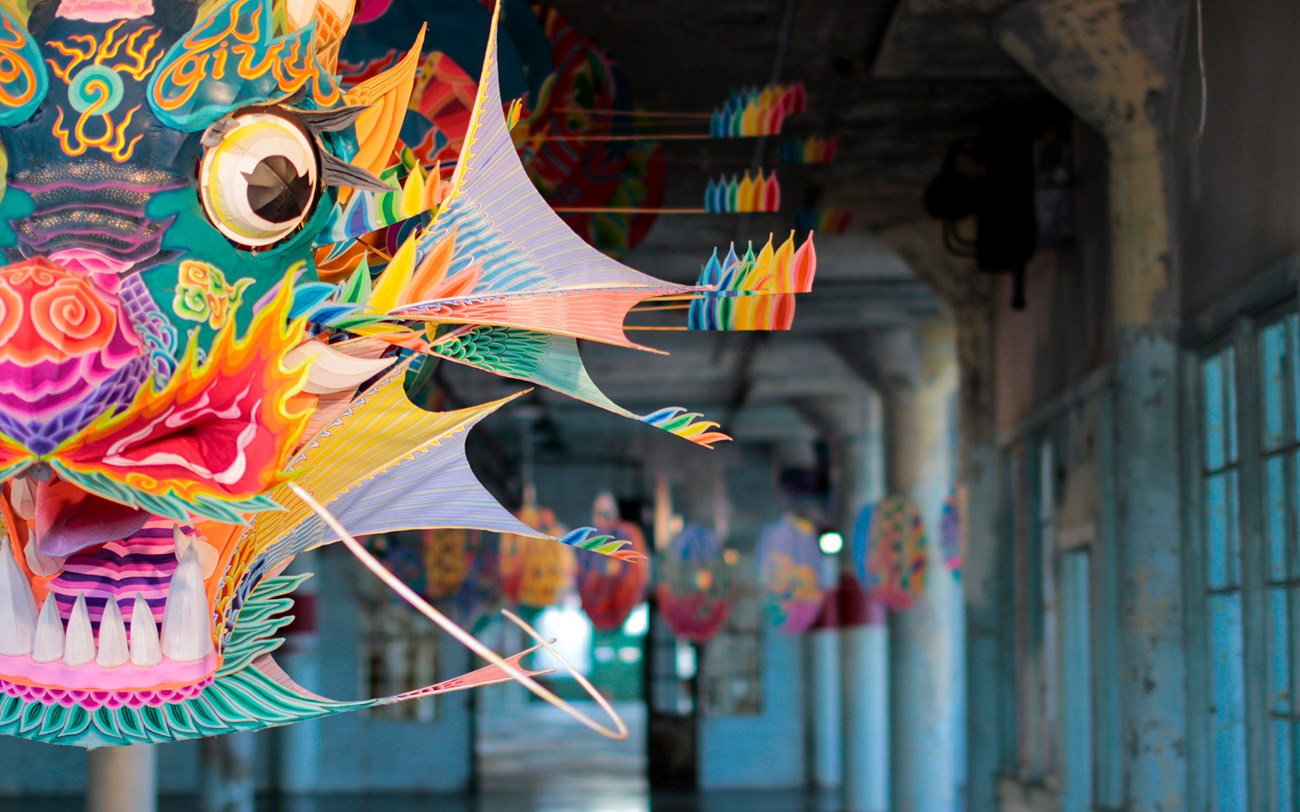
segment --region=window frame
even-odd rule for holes
[[[1000,438],[1001,545],[1009,565],[1001,579],[1000,614],[1010,620],[1000,629],[1002,656],[1000,756],[1001,780],[1052,799],[1052,804],[1089,803],[1100,809],[1117,796],[1122,767],[1114,749],[1103,745],[1119,735],[1117,592],[1106,568],[1114,556],[1113,496],[1102,476],[1098,515],[1081,535],[1079,526],[1061,528],[1059,512],[1064,498],[1060,473],[1074,428],[1070,418],[1084,409],[1096,408],[1096,461],[1102,471],[1113,452],[1109,442],[1111,382],[1100,375]],[[1089,610],[1084,639],[1073,639],[1066,623],[1072,608],[1066,606],[1063,576],[1067,555],[1083,552],[1089,558],[1086,594],[1081,595]],[[1070,646],[1088,665],[1089,700],[1085,719],[1067,709],[1065,666]],[[1087,747],[1079,752],[1074,737],[1080,724],[1086,729]],[[1048,577],[1055,611],[1046,617]],[[1085,790],[1067,785],[1073,776],[1089,783]],[[1027,655],[1039,657],[1040,662],[1028,669]]]
[[[1203,341],[1185,341],[1182,355],[1184,420],[1183,498],[1188,555],[1183,556],[1188,696],[1188,789],[1190,808],[1214,809],[1212,780],[1215,758],[1211,726],[1212,678],[1209,602],[1208,541],[1204,485],[1206,452],[1203,362],[1230,347],[1234,353],[1234,370],[1230,383],[1236,396],[1237,473],[1237,526],[1245,739],[1244,803],[1253,808],[1275,808],[1274,775],[1272,688],[1269,654],[1271,645],[1269,540],[1265,522],[1271,507],[1265,480],[1268,455],[1292,456],[1300,446],[1300,435],[1277,449],[1265,450],[1261,335],[1277,321],[1287,322],[1300,308],[1293,282],[1286,296],[1273,296],[1268,307],[1243,308],[1216,334],[1202,329]],[[1297,508],[1300,474],[1294,462],[1287,462],[1290,510]],[[1283,421],[1295,420],[1294,382],[1283,393]],[[1300,633],[1300,615],[1294,602],[1288,612],[1292,645]],[[1295,554],[1296,515],[1288,513],[1291,554]],[[1292,722],[1300,724],[1300,696],[1293,696]],[[1293,777],[1300,776],[1300,754],[1292,752]],[[1290,677],[1293,686],[1300,680],[1294,655]],[[1292,798],[1293,809],[1300,809],[1300,799]]]
[[[1013,622],[1000,625],[999,748],[999,782],[1046,808],[1091,801],[1092,809],[1119,808],[1123,792],[1123,750],[1103,744],[1121,738],[1120,608],[1114,482],[1102,473],[1113,469],[1115,450],[1112,436],[1114,383],[1108,370],[1102,370],[1019,422],[999,432],[998,451],[1000,557],[1010,565],[999,569],[999,613]],[[1042,722],[1024,719],[1025,691],[1039,689],[1026,685],[1021,656],[1029,639],[1024,600],[1041,602],[1040,590],[1046,553],[1043,466],[1043,445],[1052,446],[1052,467],[1059,470],[1077,426],[1073,417],[1093,409],[1096,437],[1095,456],[1099,479],[1098,512],[1090,526],[1059,527],[1056,513],[1065,497],[1060,480],[1052,481],[1051,553],[1056,590],[1057,645],[1051,667],[1055,678],[1054,737],[1057,749],[1055,764],[1045,764],[1041,755],[1035,760],[1047,769],[1034,770],[1023,755],[1034,743],[1024,739],[1026,724]],[[1064,667],[1068,631],[1064,625],[1066,615],[1078,609],[1064,606],[1062,568],[1067,555],[1086,548],[1090,561],[1086,599],[1088,639],[1068,644],[1085,647],[1091,690],[1086,725],[1091,735],[1090,752],[1084,759],[1074,749],[1072,718],[1066,705]],[[1086,763],[1090,768],[1086,790],[1065,785],[1067,781],[1081,778],[1071,768]]]

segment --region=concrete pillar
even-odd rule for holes
[[[1102,475],[1113,477],[1118,572],[1101,575],[1118,581],[1121,728],[1116,738],[1124,748],[1124,798],[1097,801],[1131,810],[1185,809],[1187,741],[1179,484],[1178,291],[1172,275],[1166,145],[1162,136],[1169,105],[1169,87],[1177,57],[1179,24],[1187,4],[1170,2],[1116,3],[1111,0],[1028,0],[1001,14],[993,31],[1004,49],[1084,120],[1105,135],[1109,152],[1108,189],[1111,295],[1116,351],[1114,366],[1114,466]]]
[[[995,777],[1001,766],[1000,704],[1010,687],[998,668],[1002,654],[998,647],[997,586],[991,576],[999,572],[996,556],[998,487],[993,394],[992,298],[995,293],[994,276],[978,271],[972,260],[947,253],[939,220],[916,220],[881,229],[878,236],[930,285],[951,310],[958,329],[960,427],[960,477],[968,492],[968,552],[963,574],[953,586],[952,624],[967,631],[953,635],[956,744],[953,751],[955,780],[966,802],[963,808],[970,810],[996,810]]]
[[[256,742],[251,733],[239,733],[208,738],[201,741],[200,786],[200,809],[204,812],[253,812],[256,792],[254,767],[254,757]]]
[[[107,747],[90,751],[87,755],[87,812],[155,812],[157,808],[156,787],[156,755],[154,747],[148,744],[126,747]]]
[[[841,558],[841,575],[837,591],[839,631],[839,658],[842,675],[839,707],[842,729],[840,795],[844,812],[886,812],[889,807],[889,682],[888,631],[882,607],[868,606],[849,557],[848,544]],[[853,401],[853,408],[840,421],[848,436],[839,443],[837,492],[840,506],[839,527],[848,539],[861,508],[881,498],[884,489],[881,402],[876,392],[865,391]]]
[[[835,789],[840,786],[842,766],[842,748],[840,656],[840,637],[837,625],[814,629],[811,633],[812,658],[813,724],[813,784],[821,789]]]
[[[811,662],[810,688],[812,693],[812,781],[816,787],[824,789],[838,789],[841,781],[843,740],[841,718],[841,672],[838,597],[839,566],[837,558],[828,556],[823,559],[822,583],[828,588],[826,603],[821,616],[810,632]]]
[[[886,483],[890,492],[907,495],[921,510],[931,541],[925,592],[911,609],[893,614],[889,620],[891,781],[892,808],[901,812],[945,812],[957,808],[957,740],[965,724],[958,716],[959,671],[956,660],[959,631],[964,629],[960,592],[942,560],[933,536],[943,500],[953,480],[954,414],[956,387],[955,331],[951,323],[935,322],[922,328],[913,347],[919,353],[913,385],[891,387],[884,394]]]
[[[953,675],[949,687],[951,699],[950,723],[952,727],[952,748],[950,756],[952,770],[954,810],[962,808],[959,801],[964,795],[967,782],[967,750],[968,746],[967,719],[966,612],[964,581],[945,567],[938,571],[938,578],[943,580],[947,596],[949,639],[950,650],[948,655]]]
[[[1120,700],[1129,809],[1142,810],[1181,808],[1186,786],[1186,705],[1181,544],[1178,467],[1177,350],[1171,338],[1150,336],[1136,341],[1116,363],[1115,429],[1117,449],[1114,472],[1118,501],[1116,519],[1119,566],[1119,655],[1123,680]]]
[[[848,582],[841,591],[841,659],[844,671],[842,712],[844,735],[843,771],[841,794],[845,812],[888,812],[890,796],[890,703],[889,632],[884,609],[877,604],[868,604],[855,579],[847,575]]]
[[[316,601],[321,573],[305,580],[294,592],[294,622],[285,629],[285,645],[278,657],[284,669],[298,684],[311,691],[321,690]],[[278,730],[279,740],[278,789],[285,793],[311,793],[318,785],[318,767],[320,759],[319,722],[312,720],[282,727]],[[299,560],[289,564],[288,573],[295,574],[311,571],[311,565]],[[320,551],[311,557],[318,567],[324,569],[324,551]]]

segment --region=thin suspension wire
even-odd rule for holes
[[[1198,144],[1202,141],[1205,133],[1207,121],[1208,93],[1208,88],[1204,50],[1204,30],[1202,0],[1196,0],[1197,40],[1197,45],[1201,100],[1200,112],[1197,131],[1194,139]]]
[[[652,132],[636,134],[584,134],[558,135],[540,134],[531,139],[544,142],[611,142],[634,141],[641,142],[664,141],[698,141],[719,140],[720,137],[707,133],[674,133]],[[750,136],[734,136],[738,138],[745,138]],[[733,136],[724,136],[729,139]]]
[[[627,111],[609,108],[561,107],[559,108],[552,108],[550,112],[567,113],[594,114],[623,117],[692,120],[710,120],[714,114],[709,112],[659,111],[647,111],[635,110]]]
[[[712,212],[704,208],[671,208],[649,207],[592,207],[570,206],[558,206],[551,209],[556,213],[561,215],[570,214],[613,214],[617,213],[628,214],[707,214]]]

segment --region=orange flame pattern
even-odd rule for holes
[[[128,410],[101,419],[51,454],[59,468],[77,476],[101,476],[146,494],[194,503],[200,496],[220,501],[251,499],[286,480],[281,470],[305,427],[311,411],[291,411],[291,399],[302,390],[307,374],[306,366],[286,370],[283,356],[303,339],[303,324],[289,319],[293,287],[286,281],[271,304],[258,312],[243,339],[236,339],[233,321],[218,333],[205,364],[199,361],[197,342],[190,342],[177,375],[160,391],[146,385]]]

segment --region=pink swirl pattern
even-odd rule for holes
[[[132,325],[119,296],[117,278],[105,274],[87,275],[70,271],[43,259],[34,259],[0,269],[0,412],[5,416],[0,429],[38,453],[45,452],[111,407],[130,402],[147,376],[147,347]]]

